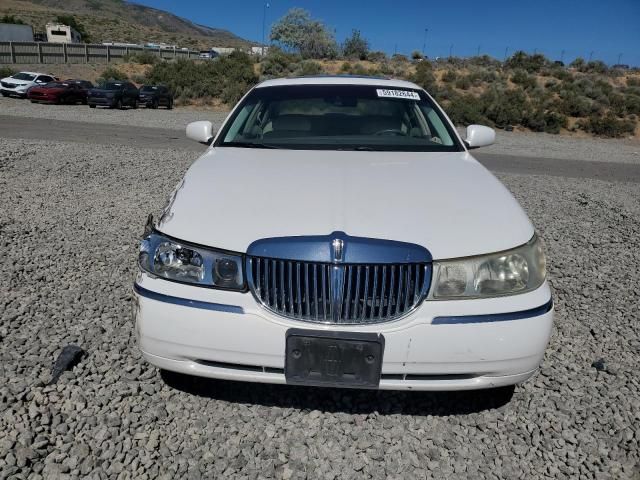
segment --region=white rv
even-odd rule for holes
[[[46,27],[47,41],[51,43],[80,43],[81,39],[81,35],[77,31],[71,27],[63,24],[47,24]]]

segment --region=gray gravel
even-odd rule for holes
[[[90,109],[87,105],[57,105],[33,103],[24,99],[0,97],[0,114],[24,117],[41,118],[56,120],[76,121],[86,123],[100,123],[184,130],[189,122],[200,120],[210,120],[218,127],[229,112],[214,111],[202,108],[197,109],[193,108],[177,107],[171,110],[160,108],[156,110],[141,107],[136,110],[129,108],[122,110],[103,108]]]
[[[0,244],[3,256],[0,269],[0,478],[24,479],[115,478],[119,479],[274,478],[482,478],[637,479],[640,475],[640,400],[638,367],[640,315],[640,190],[637,185],[551,177],[506,175],[500,177],[515,193],[546,240],[557,312],[556,326],[539,375],[516,389],[509,402],[509,390],[442,394],[324,390],[212,381],[160,374],[139,358],[131,318],[131,289],[135,268],[135,243],[148,212],[156,210],[193,159],[192,152],[0,139]],[[76,344],[88,352],[76,368],[63,374],[56,385],[46,386],[54,358],[66,344]]]
[[[217,130],[228,113],[204,108],[197,109],[184,107],[178,107],[171,111],[162,109],[154,110],[139,109],[131,110],[90,109],[86,106],[79,106],[32,104],[26,100],[0,97],[0,115],[9,115],[25,117],[75,121],[86,123],[101,123],[184,130],[188,122],[200,120],[211,120]],[[640,164],[640,140],[579,138],[539,133],[515,132],[506,132],[498,130],[496,144],[479,150],[483,153],[493,153],[537,157],[631,163]],[[459,129],[464,138],[464,129]]]

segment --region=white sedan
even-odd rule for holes
[[[552,326],[553,308],[542,245],[525,213],[508,190],[471,155],[468,150],[493,143],[496,134],[489,128],[471,124],[464,141],[440,107],[423,89],[406,81],[351,77],[308,77],[265,81],[251,90],[233,110],[215,136],[210,122],[194,122],[187,127],[187,136],[211,146],[189,169],[156,222],[150,218],[140,248],[136,292],[136,328],[141,350],[146,360],[163,369],[200,376],[241,381],[337,387],[407,390],[458,390],[497,387],[523,382],[535,373],[543,357]]]

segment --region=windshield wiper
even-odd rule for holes
[[[274,149],[281,148],[271,144],[248,142],[247,143],[241,142],[225,142],[220,146],[227,147],[252,148]]]

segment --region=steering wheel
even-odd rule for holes
[[[386,135],[403,136],[407,136],[407,133],[399,129],[386,129],[375,132],[374,135]]]

